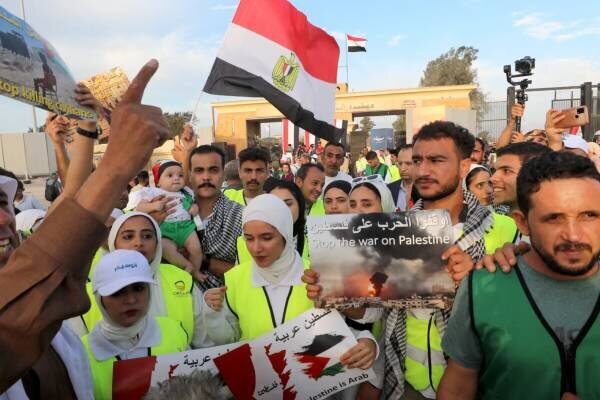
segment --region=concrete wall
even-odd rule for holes
[[[0,134],[0,166],[15,173],[18,176],[25,176],[26,172],[30,176],[44,176],[56,171],[56,162],[52,143],[44,133],[18,133],[10,134]]]

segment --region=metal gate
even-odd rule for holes
[[[482,138],[488,142],[495,141],[497,140],[500,134],[507,124],[507,112],[506,101],[493,101],[484,103],[484,108],[480,117],[478,116],[476,123],[476,128],[477,136]]]

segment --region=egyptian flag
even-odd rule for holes
[[[313,342],[309,345],[303,347],[304,352],[295,353],[297,360],[306,366],[302,371],[307,376],[315,381],[324,376],[334,376],[340,373],[344,372],[344,367],[340,362],[332,363],[330,357],[320,355],[343,341],[345,337],[341,335],[323,334],[314,337]]]
[[[347,38],[348,52],[366,52],[366,45],[367,39],[347,34]]]
[[[337,142],[342,132],[333,126],[339,50],[336,40],[321,29],[310,24],[305,15],[298,11],[286,0],[241,0],[234,17],[224,37],[223,42],[204,88],[204,92],[220,95],[263,97],[279,110],[284,116],[295,124],[321,138]]]

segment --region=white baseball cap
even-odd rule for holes
[[[593,136],[593,137],[600,136],[600,130],[599,130],[595,132]]]
[[[570,149],[579,149],[583,151],[587,154],[589,151],[589,147],[587,141],[581,137],[576,135],[571,135],[570,133],[564,140],[563,138],[564,147]]]
[[[123,288],[134,283],[143,283],[156,284],[147,260],[141,253],[131,250],[117,250],[108,253],[101,258],[95,269],[92,280],[92,288],[94,293],[98,293],[101,296],[109,296],[117,292]]]

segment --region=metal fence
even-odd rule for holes
[[[476,128],[476,136],[485,136],[488,142],[497,140],[502,131],[505,127],[507,122],[507,101],[494,101],[492,102],[486,102],[483,111],[477,119]]]

